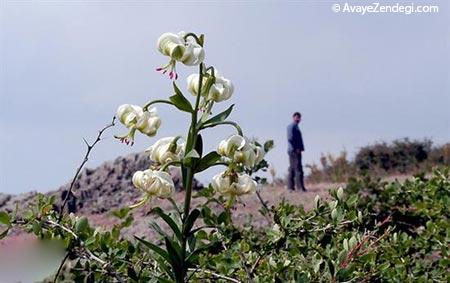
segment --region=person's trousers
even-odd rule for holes
[[[290,161],[288,176],[288,189],[293,190],[295,189],[295,187],[299,190],[305,190],[304,181],[304,175],[302,167],[302,154],[300,153],[294,152],[290,152],[289,155],[289,163]]]

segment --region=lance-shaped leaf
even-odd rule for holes
[[[194,235],[189,235],[187,239],[188,246],[190,251],[194,251],[196,246],[197,240],[196,236]]]
[[[229,108],[222,112],[212,117],[204,122],[200,124],[200,127],[206,126],[212,124],[224,121],[231,113],[234,106],[234,104],[232,104]]]
[[[149,223],[149,227],[151,228],[157,233],[161,236],[164,237],[169,236],[166,232],[162,230],[162,229],[155,221]]]
[[[176,85],[174,82],[173,85],[175,93],[174,95],[169,97],[169,100],[179,109],[186,112],[192,113],[193,111],[191,103],[189,101],[182,93]]]
[[[165,237],[165,242],[167,251],[169,256],[169,260],[173,269],[174,276],[178,278],[177,282],[181,281],[183,280],[180,280],[179,276],[183,274],[184,264],[181,253],[181,248],[176,242],[172,241],[167,237]]]
[[[205,170],[215,163],[221,159],[221,157],[216,151],[212,151],[203,157],[198,164],[196,170],[196,172],[201,172]]]
[[[202,137],[199,133],[199,135],[197,135],[196,146],[195,144],[195,149],[201,158],[203,151],[203,142]]]
[[[183,230],[183,231],[185,234],[189,233],[198,217],[199,217],[200,213],[201,212],[197,209],[194,209],[189,215],[186,220]]]
[[[170,277],[174,278],[173,274],[166,263],[166,262],[169,263],[170,261],[169,254],[164,250],[158,246],[143,239],[137,236],[134,236],[138,241],[148,248],[153,251],[158,255],[161,257],[155,257],[154,260],[157,261],[159,265]]]
[[[216,245],[217,245],[217,242],[212,242],[210,243],[209,243],[200,247],[192,252],[187,256],[186,261],[188,265],[195,265],[198,259],[198,257],[202,252],[206,251]]]
[[[134,236],[134,238],[138,240],[140,242],[145,246],[149,248],[157,254],[163,258],[168,261],[170,260],[169,257],[168,253],[164,250],[156,245],[145,240],[137,236]]]
[[[167,223],[174,233],[177,238],[181,241],[182,241],[182,235],[180,230],[178,226],[175,222],[169,215],[164,213],[161,208],[157,207],[151,210],[155,213],[157,214]]]

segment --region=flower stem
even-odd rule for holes
[[[143,110],[143,111],[147,111],[149,106],[151,106],[153,104],[159,103],[163,103],[172,105],[174,104],[170,101],[166,100],[154,100],[152,101],[151,101],[144,105]]]
[[[196,100],[194,111],[192,114],[192,119],[190,129],[188,134],[189,138],[188,138],[191,142],[186,144],[186,153],[190,152],[196,146],[198,132],[197,127],[197,117],[200,100],[201,94],[202,85],[203,77],[203,65],[202,62],[199,66],[199,83],[198,94]],[[187,178],[185,192],[186,190],[185,198],[184,215],[183,223],[189,214],[191,197],[192,185],[193,178],[195,173],[193,169],[188,167],[186,177]]]
[[[170,162],[169,162],[165,164],[162,167],[161,165],[160,171],[164,171],[170,166],[174,166],[183,164],[179,161],[172,161]]]
[[[201,127],[200,129],[204,129],[217,126],[218,125],[229,125],[234,126],[237,132],[240,136],[243,136],[243,132],[239,125],[237,123],[230,121],[222,121],[220,122],[212,123]]]
[[[184,228],[190,212],[190,205],[192,194],[192,185],[195,172],[194,166],[192,165],[185,168],[186,172],[182,177],[187,179],[183,180],[185,187],[185,197],[183,214],[182,221],[183,225],[182,229],[183,233],[182,238],[182,254],[183,266],[182,270],[183,274],[182,278],[185,279],[187,274],[186,256],[186,252],[188,236],[190,232],[185,230]],[[196,147],[198,132],[197,126],[198,120],[197,122],[198,117],[197,116],[199,109],[203,77],[203,62],[199,66],[199,83],[198,94],[196,98],[195,108],[192,114],[192,118],[187,140],[185,154],[189,153],[193,149]],[[184,171],[184,164],[182,168]]]

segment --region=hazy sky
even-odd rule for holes
[[[290,122],[292,112],[299,111],[303,114],[302,129],[306,146],[305,163],[318,162],[321,152],[337,153],[345,148],[351,153],[367,143],[404,137],[431,138],[437,143],[450,141],[450,58],[450,13],[447,1],[425,1],[439,5],[439,13],[403,15],[399,14],[373,14],[365,15],[333,13],[330,5],[346,1],[195,1],[133,1],[128,3],[117,1],[64,1],[1,1],[1,31],[0,192],[16,193],[32,190],[44,191],[56,188],[70,179],[86,150],[82,138],[93,139],[98,129],[109,122],[119,104],[126,103],[143,104],[151,99],[166,98],[172,92],[169,80],[153,70],[167,60],[155,50],[156,39],[164,32],[192,31],[206,34],[206,63],[213,65],[235,84],[235,92],[231,100],[219,104],[218,109],[237,103],[231,119],[240,122],[246,135],[275,140],[276,148],[266,158],[275,165],[279,175],[284,176],[287,166],[286,125]],[[138,138],[135,146],[130,148],[116,141],[112,135],[126,132],[120,124],[107,133],[106,139],[95,148],[88,168],[119,156],[143,150],[157,139]],[[159,137],[186,133],[186,114],[175,114],[167,105],[158,107],[163,122]],[[234,132],[230,127],[212,129],[204,138],[211,149],[222,139]],[[185,76],[197,70],[179,66],[181,87],[185,87]],[[202,177],[205,182],[212,173]]]

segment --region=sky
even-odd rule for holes
[[[230,118],[240,123],[246,135],[262,140],[274,139],[276,148],[266,156],[280,177],[284,176],[288,167],[286,129],[293,112],[300,111],[304,117],[300,125],[305,141],[304,163],[317,163],[322,153],[337,153],[346,149],[351,156],[361,147],[375,142],[407,137],[415,139],[430,138],[438,145],[450,141],[450,13],[447,1],[425,1],[439,6],[439,13],[420,14],[376,13],[369,14],[335,13],[331,8],[333,4],[346,5],[344,1],[139,1],[2,1],[0,8],[0,65],[0,193],[18,193],[35,190],[44,192],[55,189],[70,180],[86,151],[83,138],[92,141],[100,128],[109,123],[119,104],[128,103],[141,105],[153,99],[163,99],[171,95],[171,82],[154,69],[168,61],[156,49],[156,40],[164,32],[190,31],[205,34],[206,64],[212,65],[233,82],[235,91],[231,99],[217,104],[217,112],[233,103],[237,104]],[[158,135],[151,139],[139,136],[134,147],[126,146],[114,139],[112,135],[126,133],[125,128],[119,124],[107,132],[104,139],[95,147],[87,166],[91,168],[122,155],[142,151],[162,137],[187,133],[188,117],[161,104],[158,109],[163,122]],[[212,151],[222,139],[234,133],[231,127],[209,129],[204,136],[205,146]],[[197,70],[180,65],[178,84],[185,90],[187,76]],[[213,170],[199,177],[205,183],[217,172]],[[347,1],[351,4],[369,3],[373,1]],[[420,1],[397,1],[408,4]],[[395,1],[378,1],[395,5]]]

